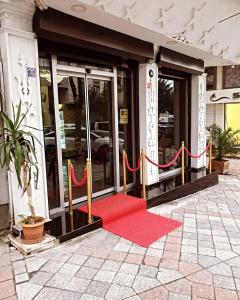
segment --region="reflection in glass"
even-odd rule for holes
[[[84,79],[80,77],[60,75],[59,73],[57,77],[58,83],[59,111],[60,133],[60,141],[62,153],[62,166],[64,181],[64,195],[65,201],[68,201],[68,183],[67,164],[67,160],[70,159],[74,167],[77,179],[80,180],[83,175],[85,167],[87,155],[87,136],[86,125],[85,106],[84,83]],[[82,197],[86,195],[86,186],[79,187],[73,186],[73,199]]]
[[[47,59],[40,58],[40,64],[39,68],[40,72],[40,85],[41,95],[42,113],[44,134],[45,152],[46,170],[47,176],[47,180],[48,198],[49,208],[52,209],[60,206],[59,191],[58,171],[57,152],[55,129],[54,106],[53,93],[51,75],[50,65],[50,61]]]
[[[159,157],[159,164],[166,164],[173,159],[177,152],[180,146],[179,116],[180,94],[180,85],[178,81],[169,79],[159,78],[158,83],[158,96],[159,100],[158,105],[158,141],[159,145],[158,149]],[[175,169],[175,168],[179,167],[179,159],[170,167],[166,169],[160,169],[159,173],[163,172]]]
[[[88,96],[89,108],[90,130],[90,143],[92,167],[92,179],[93,193],[113,187],[114,183],[113,164],[114,164],[113,155],[113,135],[112,112],[111,85],[111,81],[95,79],[88,79]]]

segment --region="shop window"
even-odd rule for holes
[[[223,69],[223,87],[224,89],[233,88],[240,88],[240,65],[234,65],[230,66],[224,66]]]
[[[206,77],[207,85],[207,90],[216,90],[217,74],[217,68],[215,67],[209,67],[205,68],[205,73],[207,73],[207,79]]]

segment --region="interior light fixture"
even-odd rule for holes
[[[86,7],[84,5],[80,4],[75,4],[77,5],[73,5],[72,4],[71,9],[75,12],[81,13],[86,11]]]
[[[177,43],[177,41],[173,40],[168,40],[166,43],[169,45],[176,45]]]

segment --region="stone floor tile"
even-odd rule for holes
[[[106,260],[102,266],[101,265],[101,269],[109,270],[111,271],[115,271],[117,272],[120,268],[122,264],[121,262],[109,260]]]
[[[240,268],[236,267],[232,267],[231,270],[232,268],[233,275],[234,277],[239,278],[240,278]]]
[[[102,270],[102,269],[98,271],[95,276],[94,279],[96,281],[108,282],[111,283],[116,274],[116,272],[108,270]]]
[[[13,278],[13,275],[11,266],[2,266],[4,267],[0,267],[0,282],[8,280]]]
[[[212,275],[209,271],[205,270],[201,270],[197,272],[186,277],[189,281],[196,283],[208,285],[213,285],[212,278],[213,280]]]
[[[231,244],[226,243],[222,243],[216,242],[214,244],[216,249],[221,250],[231,251],[232,249],[230,245]]]
[[[125,273],[135,275],[137,274],[139,269],[139,265],[135,264],[123,263],[120,269],[121,274],[122,273]]]
[[[164,268],[160,268],[158,273],[157,278],[161,284],[166,284],[181,278],[184,276],[179,272],[178,271]]]
[[[183,261],[191,263],[196,263],[198,262],[198,258],[197,254],[187,253],[181,253],[181,257],[180,260]]]
[[[235,284],[233,278],[225,276],[217,275],[213,275],[214,286],[216,287],[220,287],[221,288],[235,290]]]
[[[65,263],[66,262],[71,258],[72,254],[70,253],[65,253],[61,251],[62,252],[59,252],[56,256],[55,254],[52,258],[52,260]]]
[[[175,251],[179,252],[181,248],[181,244],[178,244],[166,243],[164,249],[166,250]]]
[[[146,254],[148,256],[157,257],[161,258],[163,254],[163,250],[151,248],[148,248]]]
[[[10,255],[8,254],[1,254],[0,257],[0,267],[9,266],[11,264]]]
[[[159,266],[159,264],[161,260],[161,259],[157,257],[145,256],[144,259],[144,264],[152,266],[157,266],[155,267]]]
[[[15,268],[25,267],[25,261],[23,260],[19,260],[21,261],[16,261],[12,263],[12,266],[15,270]],[[6,257],[6,261],[9,261],[7,259]]]
[[[194,246],[197,247],[197,240],[189,239],[186,238],[182,239],[182,245],[190,246]]]
[[[105,299],[110,300],[119,300],[131,297],[131,296],[135,295],[135,293],[133,289],[129,287],[124,286],[115,284],[113,284],[109,289],[106,295]]]
[[[238,300],[238,296],[236,292],[231,290],[219,288],[217,288],[216,286],[215,291],[216,300]]]
[[[41,285],[45,285],[46,282],[50,280],[50,279],[53,275],[52,273],[44,272],[40,271],[38,272],[31,277],[30,282],[31,283]]]
[[[125,262],[130,263],[137,264],[141,264],[143,260],[144,255],[143,257],[143,255],[133,254],[128,254],[125,260]]]
[[[214,289],[213,286],[209,286],[201,284],[193,283],[192,288],[192,297],[194,300],[201,299],[215,299],[214,293]]]
[[[40,292],[34,299],[39,300],[51,300],[58,299],[59,296],[61,292],[62,291],[54,288],[46,287],[44,287]]]
[[[180,244],[182,243],[182,241],[181,237],[172,236],[168,236],[167,239],[167,243]]]
[[[64,289],[67,285],[70,280],[71,280],[71,276],[69,275],[57,273],[45,284],[48,286],[57,288],[62,289]]]
[[[30,283],[22,283],[17,285],[16,284],[16,288],[17,296],[18,300],[30,300],[34,298],[40,291],[43,287],[42,286]]]
[[[71,275],[69,276],[74,276],[80,268],[80,266],[79,265],[75,265],[70,263],[65,263],[58,271],[58,273],[62,274]]]
[[[172,251],[164,250],[162,257],[166,259],[175,259],[175,260],[179,259],[180,255],[180,252]]]
[[[220,250],[216,249],[216,257],[222,260],[223,261],[224,261],[237,256],[237,254],[231,251]]]
[[[212,274],[219,275],[223,275],[232,277],[233,274],[232,273],[231,267],[225,263],[220,263],[218,264],[213,266],[209,268],[208,267],[208,272],[209,270]]]
[[[88,294],[95,296],[104,298],[110,286],[110,284],[106,282],[92,281],[91,281],[85,293]]]
[[[168,291],[169,289],[169,292],[180,294],[189,295],[191,295],[191,288],[192,284],[187,279],[183,278],[178,280],[177,280],[166,285],[165,286]]]
[[[86,294],[82,294],[82,297],[81,295],[80,300],[103,300],[105,299],[101,297],[97,297],[92,295]]]
[[[156,278],[158,272],[158,268],[156,267],[144,265],[141,265],[139,270],[138,275],[145,276],[149,277]]]
[[[126,286],[131,287],[134,281],[135,277],[134,275],[130,274],[122,273],[118,273],[115,277],[113,281],[113,283],[120,285],[122,285]]]
[[[93,257],[89,257],[89,259],[85,262],[84,266],[94,268],[100,268],[104,262],[104,259],[100,258]]]
[[[129,253],[134,254],[144,255],[146,252],[146,248],[144,247],[139,246],[135,245],[132,245],[130,250]]]
[[[0,299],[3,299],[8,297],[16,295],[15,294],[15,289],[13,280],[8,280],[6,281],[0,282]]]
[[[10,258],[12,262],[19,261],[17,260],[22,260],[24,258],[22,254],[18,252],[15,253],[15,252],[11,253],[10,254]]]
[[[185,295],[174,293],[169,293],[169,297],[168,300],[191,300],[191,296]]]
[[[150,245],[150,248],[159,249],[159,250],[163,250],[164,248],[165,243],[163,242],[159,242],[157,241]]]
[[[21,267],[13,269],[13,271],[15,275],[27,272],[27,270],[25,266],[23,267]]]
[[[56,273],[63,265],[63,263],[61,262],[57,262],[54,261],[50,262],[44,265],[41,269],[41,271],[43,271],[51,273]]]
[[[198,240],[200,241],[211,242],[212,244],[213,240],[213,239],[211,235],[199,234],[198,232]]]
[[[147,290],[151,289],[160,285],[159,281],[153,278],[148,277],[144,276],[137,275],[132,286],[135,291],[137,294]]]
[[[82,294],[81,294],[77,292],[75,292],[64,290],[65,291],[61,291],[61,292],[57,299],[60,300],[77,300],[84,299],[83,297],[82,299]],[[99,300],[103,300],[103,298],[99,298]],[[95,299],[90,299],[89,297],[89,300],[93,300]],[[87,299],[86,297],[85,299]]]
[[[155,300],[159,299],[164,300],[168,300],[168,292],[166,288],[162,286],[160,287],[154,288],[150,290],[139,294],[140,299],[143,300]]]
[[[108,256],[108,259],[111,260],[120,261],[124,261],[127,255],[127,253],[121,251],[117,251],[113,250],[113,252],[112,250]]]
[[[82,279],[87,279],[91,280],[95,275],[97,273],[98,269],[88,267],[84,267],[84,265],[75,275],[75,277],[84,278]]]
[[[39,270],[40,270],[41,266],[42,267],[45,263],[46,265],[47,259],[40,258],[34,257],[30,258],[29,258],[25,260],[26,265],[28,273],[35,272]]]
[[[240,256],[238,256],[227,260],[225,260],[225,264],[226,263],[231,266],[234,267],[239,267],[240,269]]]
[[[199,247],[198,248],[198,254],[201,255],[205,255],[215,257],[215,250],[211,248]]]
[[[73,254],[69,260],[68,259],[68,263],[74,264],[76,265],[80,265],[80,266],[84,264],[88,258],[88,256],[84,255],[77,254]]]
[[[114,248],[114,250],[125,252],[129,252],[130,248],[131,248],[131,244],[124,244],[118,243]]]
[[[21,273],[23,274],[19,274],[15,276],[15,283],[20,283],[28,281],[29,279],[28,273]]]
[[[200,264],[203,268],[207,268],[212,266],[221,262],[221,260],[215,257],[206,256],[202,255],[200,255],[198,256],[198,260],[199,266]]]
[[[81,278],[73,277],[68,283],[65,287],[66,290],[69,290],[75,292],[84,293],[90,282],[90,280],[85,279]]]

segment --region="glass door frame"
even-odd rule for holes
[[[112,109],[113,143],[113,153],[114,183],[113,187],[97,192],[92,195],[92,198],[98,197],[111,192],[118,192],[122,190],[120,182],[119,148],[118,104],[117,83],[117,68],[113,66],[113,72],[100,71],[93,68],[90,73],[84,68],[58,64],[56,55],[51,56],[52,73],[54,108],[56,132],[57,159],[58,165],[60,206],[51,210],[50,211],[50,215],[57,215],[66,210],[64,209],[70,205],[64,201],[64,181],[62,163],[62,155],[60,135],[60,119],[58,105],[59,105],[57,76],[59,72],[64,75],[70,75],[84,79],[84,86],[86,110],[86,123],[88,147],[88,157],[91,158],[91,144],[90,139],[89,116],[89,109],[88,88],[87,79],[97,79],[109,81],[111,82]],[[87,195],[73,200],[73,205],[87,200]]]

